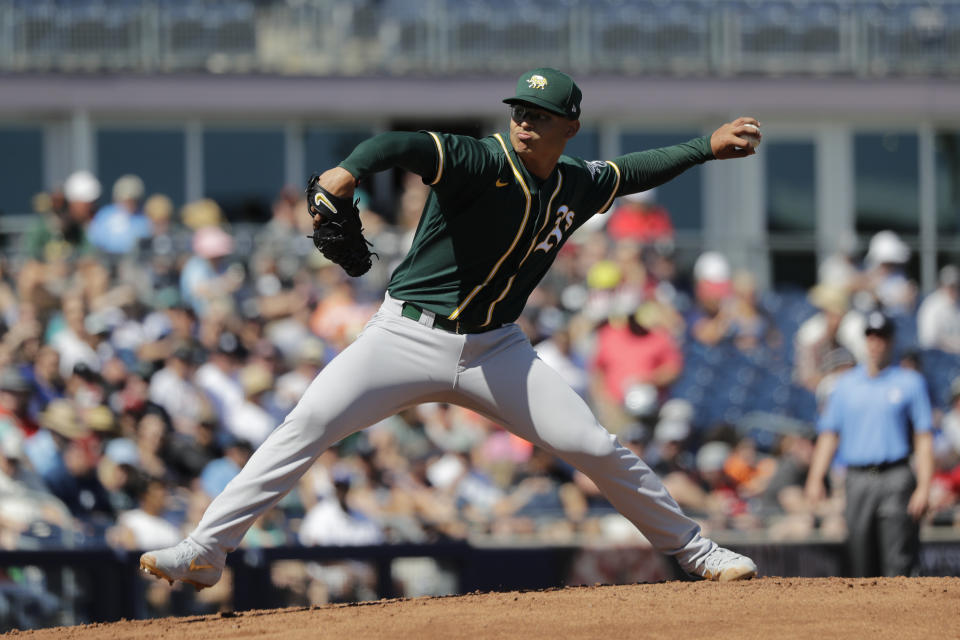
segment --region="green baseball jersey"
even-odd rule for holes
[[[512,148],[507,135],[499,133],[479,140],[466,136],[427,132],[416,134],[382,134],[394,137],[377,144],[375,138],[359,146],[341,165],[357,177],[395,164],[417,172],[431,187],[410,251],[392,275],[387,289],[392,297],[410,302],[471,327],[498,325],[517,319],[527,299],[571,234],[594,214],[608,210],[617,195],[639,191],[662,183],[689,167],[713,157],[705,138],[663,149],[625,156],[612,161],[587,161],[563,155],[547,180],[530,175]]]

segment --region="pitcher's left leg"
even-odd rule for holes
[[[457,391],[469,403],[521,437],[553,453],[590,477],[615,508],[635,525],[660,552],[675,556],[686,571],[715,579],[735,579],[754,576],[756,568],[751,561],[740,556],[747,563],[736,561],[737,571],[728,571],[731,561],[715,543],[701,536],[699,525],[684,514],[653,471],[598,423],[587,405],[550,367],[541,360],[517,328],[514,335],[492,336],[472,336],[500,342],[479,351],[478,363],[467,362],[458,379]]]

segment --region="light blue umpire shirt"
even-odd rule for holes
[[[896,366],[889,366],[881,370],[876,377],[870,377],[862,364],[842,375],[838,380],[818,424],[818,433],[834,432],[839,435],[838,462],[847,465],[872,465],[895,461],[908,457],[912,449],[910,425],[914,432],[928,432],[932,430],[931,408],[925,381],[918,372]]]

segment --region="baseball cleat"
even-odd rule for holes
[[[757,575],[757,567],[752,559],[717,545],[713,550],[708,553],[691,568],[684,568],[689,573],[707,580],[722,582],[751,579]]]
[[[188,537],[175,546],[144,553],[140,559],[140,566],[145,572],[168,581],[171,585],[177,580],[194,586],[197,591],[214,585],[221,577],[222,569],[203,556],[203,550]]]

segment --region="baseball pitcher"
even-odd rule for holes
[[[574,466],[592,479],[608,499],[661,552],[674,556],[686,572],[706,579],[724,581],[752,578],[758,569],[752,560],[723,548],[701,535],[699,525],[685,516],[651,469],[600,425],[583,400],[540,360],[514,320],[570,235],[590,217],[607,210],[616,197],[649,189],[709,160],[744,157],[755,153],[759,122],[746,116],[720,126],[713,134],[670,147],[628,154],[608,161],[587,161],[563,155],[565,145],[580,130],[581,91],[568,74],[544,67],[521,75],[515,95],[504,100],[510,107],[509,133],[479,139],[427,131],[382,133],[360,144],[340,165],[310,179],[307,190],[316,246],[351,275],[362,275],[371,265],[352,195],[360,179],[396,166],[417,174],[432,187],[409,253],[392,275],[383,304],[357,339],[318,374],[297,404],[207,510],[196,529],[179,545],[142,554],[141,568],[159,577],[205,587],[219,581],[227,553],[237,547],[250,525],[290,490],[326,447],[411,405],[427,402],[454,403],[476,411]]]

